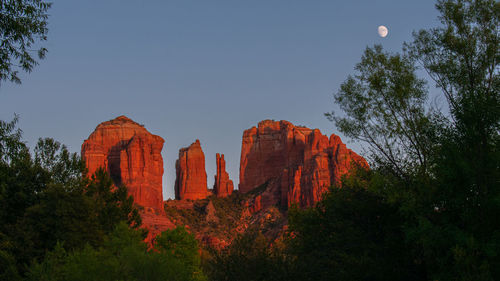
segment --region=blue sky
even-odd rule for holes
[[[15,112],[20,115],[20,126],[29,145],[33,146],[39,137],[52,137],[65,144],[74,152],[79,152],[82,143],[99,123],[124,114],[147,127],[149,131],[164,138],[164,198],[174,197],[173,187],[178,150],[200,139],[206,158],[209,187],[213,184],[216,153],[225,153],[229,175],[237,184],[242,132],[264,119],[287,120],[295,124],[321,129],[324,134],[339,133],[322,113],[338,109],[333,103],[332,95],[353,69],[367,46],[380,43],[389,51],[400,51],[403,41],[411,41],[411,31],[438,25],[434,1],[426,0],[415,1],[399,0],[386,1],[254,0],[250,1],[194,0],[165,1],[147,0],[55,0],[50,12],[48,40],[45,44],[49,51],[46,59],[30,74],[22,75],[23,85],[3,83],[0,88],[0,120],[11,120]],[[385,38],[378,37],[377,30],[379,25],[387,26],[390,34]],[[362,148],[343,138],[357,152]]]

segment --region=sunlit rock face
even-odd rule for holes
[[[215,177],[214,185],[213,189],[214,193],[217,197],[225,197],[230,196],[234,188],[232,179],[230,181],[229,175],[226,171],[225,166],[226,168],[226,163],[224,158],[224,154],[220,155],[218,152],[216,155],[216,163],[217,169]]]
[[[347,148],[337,135],[332,134],[329,139],[318,130],[294,125],[287,121],[281,121],[263,120],[257,126],[244,131],[243,135],[240,168],[240,180],[239,189],[241,193],[246,193],[266,183],[270,185],[262,196],[262,201],[264,205],[279,203],[284,206],[290,206],[296,204],[303,206],[310,206],[319,201],[323,193],[332,185],[339,185],[341,177],[348,172],[355,166],[368,167],[366,160]]]
[[[98,125],[88,139],[84,141],[81,152],[82,158],[86,165],[90,176],[100,167],[104,168],[110,175],[116,185],[125,185],[137,204],[147,208],[152,208],[157,210],[163,212],[162,182],[163,168],[163,160],[161,154],[164,142],[162,138],[149,132],[141,125],[124,116],[120,116],[112,120],[104,122]]]
[[[192,200],[205,199],[209,194],[207,186],[207,176],[205,168],[205,156],[201,147],[199,140],[197,140],[188,147],[181,148],[179,152],[179,157],[176,163],[175,197],[179,200],[184,200],[188,199]]]
[[[147,236],[144,241],[151,245],[156,237],[164,231],[175,228],[176,226],[169,217],[164,214],[144,211],[140,211],[142,222],[142,227],[148,230]]]

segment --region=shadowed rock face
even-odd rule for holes
[[[341,176],[349,172],[353,163],[368,167],[364,159],[346,147],[337,135],[323,136],[320,131],[294,125],[286,121],[274,121],[266,120],[259,123],[257,127],[246,130],[243,135],[240,169],[240,192],[247,193],[252,191],[246,199],[238,204],[242,204],[241,216],[234,222],[235,228],[228,232],[227,229],[216,229],[218,234],[214,235],[209,230],[197,229],[196,238],[205,243],[222,247],[230,242],[232,236],[226,233],[240,232],[252,225],[262,226],[269,218],[270,214],[279,221],[275,228],[270,229],[269,236],[276,237],[287,222],[276,204],[288,207],[294,204],[309,206],[319,201],[322,195],[330,185],[339,184]],[[101,123],[82,145],[82,157],[91,175],[101,166],[108,171],[116,185],[122,184],[126,185],[135,202],[145,208],[140,211],[143,221],[143,226],[150,230],[146,241],[151,242],[157,234],[178,224],[189,223],[189,217],[184,217],[175,212],[164,214],[163,209],[163,202],[167,208],[195,210],[194,203],[183,199],[197,200],[206,198],[211,194],[207,187],[207,176],[205,168],[205,156],[198,140],[188,147],[180,149],[176,167],[175,195],[178,200],[162,201],[162,189],[163,160],[161,154],[164,141],[161,137],[151,134],[142,126],[124,116]],[[226,172],[224,155],[216,154],[217,172],[215,176],[214,193],[219,197],[229,196],[233,191],[233,183]],[[212,203],[208,202],[206,213],[200,213],[207,221],[215,222],[219,219],[215,215],[218,211]],[[192,224],[193,230],[198,226],[195,220]],[[231,198],[225,204],[235,204]]]
[[[217,172],[215,176],[214,188],[214,192],[217,197],[225,197],[230,196],[234,188],[232,179],[230,181],[229,175],[226,171],[225,169],[225,165],[224,154],[220,155],[217,152],[216,157]]]
[[[189,199],[194,200],[202,199],[206,198],[209,194],[207,186],[207,176],[205,168],[205,157],[198,139],[188,147],[179,149],[179,157],[176,163],[176,170],[175,193],[176,199],[181,200]]]
[[[129,192],[134,198],[135,203],[144,207],[151,208],[162,211],[163,207],[162,187],[163,161],[161,154],[164,142],[162,138],[149,132],[141,125],[124,116],[120,116],[112,120],[99,124],[95,130],[83,144],[81,153],[83,161],[85,162],[90,176],[100,167],[104,168],[110,175],[116,185],[122,184],[126,186]]]
[[[281,203],[285,207],[296,203],[302,206],[309,206],[319,201],[322,195],[331,185],[340,184],[340,178],[352,168],[352,164],[356,163],[364,167],[368,167],[366,160],[349,149],[341,141],[339,137],[333,134],[329,138],[316,129],[295,126],[288,121],[279,121],[263,120],[257,126],[246,130],[243,134],[240,168],[240,180],[239,189],[242,193],[246,193],[263,184],[270,183],[268,194],[264,193],[262,201],[271,204]]]

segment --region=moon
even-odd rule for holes
[[[384,38],[385,37],[388,35],[388,31],[387,27],[386,27],[382,25],[378,27],[378,32],[379,36]]]

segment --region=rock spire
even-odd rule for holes
[[[183,200],[187,199],[194,200],[202,199],[206,198],[209,194],[207,187],[207,176],[205,168],[205,156],[201,147],[199,139],[197,140],[188,147],[182,148],[179,151],[179,157],[176,163],[175,197],[179,200]]]

